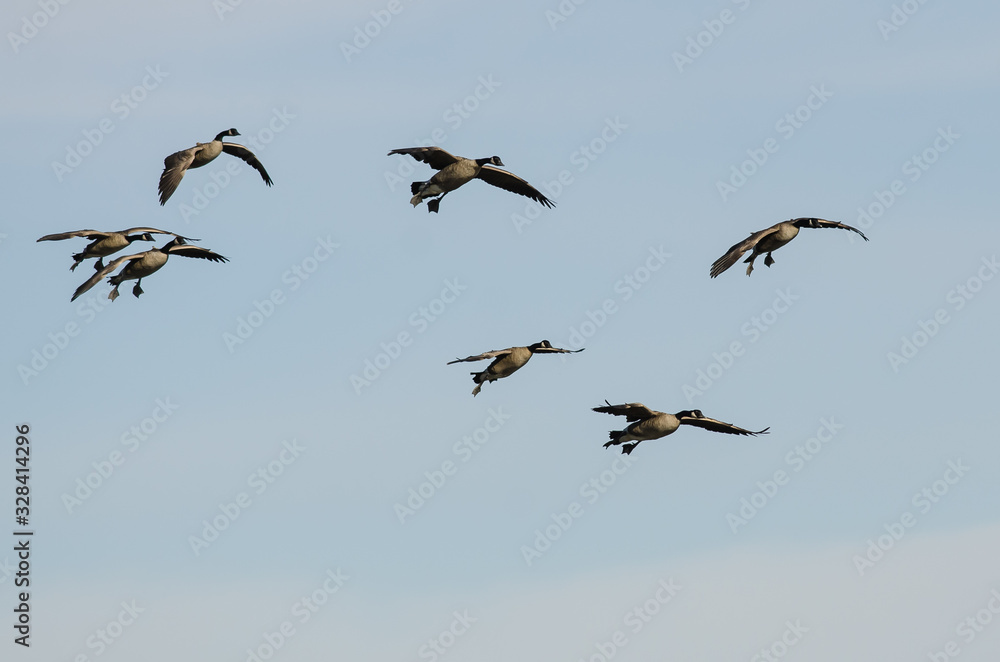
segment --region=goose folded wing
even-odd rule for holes
[[[627,421],[635,421],[653,418],[661,413],[650,409],[641,403],[629,403],[618,405],[612,405],[606,400],[606,406],[596,407],[592,410],[601,413],[606,413],[619,416],[625,416]]]
[[[268,174],[253,152],[241,145],[234,143],[223,143],[223,149],[226,153],[240,158],[253,168],[258,171],[266,185],[271,186],[272,182]]]
[[[483,360],[503,356],[509,354],[512,348],[507,348],[509,349],[496,350],[464,358],[458,358],[447,363],[448,365],[460,362],[470,362]]]
[[[197,239],[183,236],[176,233],[151,227],[134,227],[121,231],[120,234],[126,234],[126,235],[138,233],[165,234],[172,235],[184,241],[201,241]]]
[[[159,181],[158,189],[161,207],[167,201],[176,190],[186,171],[193,162],[198,148],[196,147],[171,154],[164,159],[164,170]]]
[[[753,436],[768,433],[769,427],[759,431],[750,431],[728,423],[705,417],[682,417],[680,423],[695,426],[715,432],[740,435],[745,435]]]
[[[869,241],[867,237],[858,229],[848,225],[839,222],[820,219],[814,219],[815,223],[814,222],[815,227],[822,228],[836,228],[850,230],[860,235],[865,241]]]
[[[127,262],[140,259],[147,253],[145,252],[127,256],[121,257],[114,260],[109,263],[102,269],[97,271],[85,282],[78,287],[71,299],[72,301],[91,289],[105,277],[113,272]]]
[[[174,254],[186,257],[206,259],[216,262],[229,262],[227,258],[208,249],[196,246],[176,245],[169,249],[170,254]]]
[[[63,240],[75,237],[90,237],[103,238],[109,235],[110,233],[89,229],[84,230],[46,235],[36,240],[37,242],[46,241],[54,241]]]
[[[586,348],[582,348],[575,350],[571,350],[553,347],[541,347],[533,351],[536,353],[576,353],[581,352]]]
[[[426,163],[435,170],[440,170],[458,161],[459,158],[438,147],[416,147],[410,148],[394,149],[386,155],[402,154],[400,155],[409,155],[418,161]]]
[[[549,199],[523,179],[507,171],[488,165],[483,165],[477,177],[494,186],[529,198],[549,208],[555,207],[555,203]]]
[[[753,249],[762,238],[776,231],[778,226],[774,226],[764,230],[758,231],[751,234],[744,240],[732,246],[724,255],[714,262],[711,268],[711,278],[716,277],[728,269],[740,259],[746,251]]]

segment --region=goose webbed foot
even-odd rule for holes
[[[771,265],[775,263],[775,262],[771,254],[772,253],[768,253],[764,260],[765,266],[770,267]]]
[[[141,285],[141,279],[138,279],[132,291],[135,297],[139,297],[143,292]]]
[[[114,301],[119,295],[118,286],[116,285],[111,291],[108,296],[108,298],[112,301]]]
[[[440,203],[447,194],[447,191],[438,197],[434,199],[428,201],[428,212],[438,213]]]

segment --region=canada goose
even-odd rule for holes
[[[757,432],[747,430],[728,423],[705,417],[700,410],[687,410],[672,414],[652,410],[640,403],[630,403],[619,405],[612,405],[606,400],[606,406],[596,407],[592,411],[627,417],[626,421],[636,421],[621,431],[613,431],[609,433],[610,441],[604,444],[605,448],[614,445],[622,445],[622,453],[629,455],[639,443],[669,435],[676,431],[680,425],[692,425],[716,432],[753,436],[768,433],[769,427]]]
[[[493,362],[482,372],[471,372],[476,386],[472,392],[473,397],[480,392],[482,383],[491,382],[509,376],[525,365],[534,353],[576,353],[584,350],[567,350],[553,347],[549,341],[545,340],[525,347],[514,347],[501,350],[497,350],[448,362],[448,365],[460,362],[468,362],[494,358]]]
[[[554,207],[554,203],[523,179],[507,171],[501,170],[492,166],[505,166],[498,156],[478,159],[472,159],[457,157],[438,147],[431,146],[391,150],[387,155],[400,154],[409,155],[418,161],[424,162],[439,171],[431,179],[424,182],[412,182],[411,187],[411,204],[416,207],[423,199],[440,196],[428,202],[428,212],[438,212],[440,202],[447,193],[456,189],[474,179],[478,178],[492,185],[529,198],[549,208]]]
[[[183,238],[177,237],[163,246],[140,253],[115,259],[105,267],[97,272],[76,290],[70,301],[74,300],[97,284],[100,280],[124,264],[124,268],[116,275],[109,278],[109,283],[115,287],[107,297],[113,301],[119,296],[118,287],[125,280],[133,279],[138,280],[132,291],[135,297],[142,295],[141,279],[159,270],[167,261],[170,254],[206,259],[216,262],[227,262],[229,259],[204,248],[186,245]]]
[[[212,161],[223,152],[239,157],[259,172],[266,185],[271,187],[272,181],[264,168],[252,151],[239,144],[221,142],[224,137],[241,135],[234,127],[218,134],[213,141],[206,143],[197,143],[194,147],[176,152],[164,159],[164,169],[159,182],[159,193],[161,207],[171,197],[188,169],[201,167]]]
[[[869,240],[860,230],[839,222],[809,217],[803,217],[781,222],[763,230],[750,234],[748,238],[730,248],[725,255],[714,262],[711,268],[711,277],[715,278],[730,267],[748,250],[753,249],[752,253],[744,262],[749,263],[746,273],[750,275],[753,269],[753,261],[760,255],[766,253],[764,264],[769,267],[775,262],[771,253],[794,239],[801,228],[839,228],[854,231],[867,241]]]
[[[36,242],[64,240],[75,237],[86,237],[94,240],[80,252],[73,255],[75,262],[70,268],[71,272],[85,259],[98,257],[94,270],[104,269],[103,258],[125,248],[135,241],[154,241],[153,234],[169,234],[187,241],[198,241],[174,233],[149,227],[137,227],[115,232],[105,232],[88,229],[77,231],[47,235],[40,238]]]

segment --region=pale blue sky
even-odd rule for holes
[[[12,486],[14,424],[30,423],[32,445],[33,647],[0,646],[29,661],[97,659],[96,634],[133,602],[146,610],[99,654],[100,660],[245,660],[291,623],[274,660],[431,659],[428,639],[449,642],[447,660],[591,660],[620,631],[627,641],[614,659],[750,660],[797,624],[809,629],[786,651],[789,660],[927,659],[953,642],[963,661],[995,659],[1000,647],[1000,612],[972,638],[956,627],[988,606],[1000,586],[995,335],[1000,282],[992,278],[1000,237],[990,196],[995,189],[1000,11],[990,3],[924,3],[897,31],[882,33],[892,2],[585,2],[557,23],[558,2],[307,2],[68,3],[28,40],[13,39],[42,5],[16,0],[3,7],[1,175],[7,190],[0,249],[5,308],[3,485]],[[180,232],[231,259],[227,265],[175,258],[133,298],[129,282],[110,306],[103,284],[72,304],[69,298],[92,267],[67,270],[84,241],[34,243],[43,234],[87,228],[115,230],[142,224]],[[409,182],[430,177],[429,167],[386,152],[432,140],[468,158],[494,155],[558,203],[536,215],[527,200],[476,181],[447,197],[436,216],[407,204]],[[688,428],[637,448],[627,469],[602,442],[625,421],[589,411],[607,399],[673,412],[689,408],[769,435],[744,439]],[[226,181],[230,156],[188,174],[164,208],[155,195],[163,157],[233,126],[275,180],[270,189],[246,165]],[[749,233],[797,216],[818,216],[862,227],[870,242],[843,231],[808,229],[747,278],[742,264],[711,280],[710,263]],[[469,371],[487,364],[445,365],[451,358],[543,340],[574,348],[583,328],[585,353],[542,357],[473,398]],[[350,381],[403,332],[411,342],[360,395]],[[197,556],[189,540],[242,493],[246,508]],[[728,518],[781,470],[787,482],[735,534]],[[910,512],[912,524],[872,568],[857,569],[856,556]],[[449,461],[445,484],[401,525],[395,507]],[[529,565],[523,548],[571,508],[581,516]],[[119,466],[70,513],[64,498],[114,453]],[[947,320],[905,365],[889,361],[941,309]],[[277,289],[280,302],[241,345],[225,341]],[[789,457],[830,420],[843,427],[804,465]],[[67,151],[104,126],[100,142],[66,173]],[[53,334],[64,346],[36,375],[25,372]],[[348,59],[342,47],[381,16],[379,33]],[[652,600],[660,611],[635,633],[625,615]],[[316,591],[329,602],[302,623],[300,599]],[[488,427],[496,429],[473,453],[455,447]],[[0,571],[0,604],[14,603],[13,578]],[[744,182],[729,179],[753,155],[762,162]],[[678,70],[689,37],[708,46]],[[654,597],[668,579],[682,587],[663,605]],[[604,494],[581,487],[615,468]],[[719,378],[693,396],[700,370]],[[928,510],[920,491],[948,489]],[[858,214],[877,203],[888,207],[870,222]],[[273,483],[248,478],[271,465]],[[610,300],[602,326],[585,327]]]

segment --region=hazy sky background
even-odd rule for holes
[[[12,0],[0,9],[5,212],[0,220],[0,279],[4,284],[2,531],[13,531],[15,424],[31,427],[32,647],[13,645],[14,547],[0,546],[3,659],[58,661],[430,660],[752,660],[763,649],[788,660],[995,660],[1000,647],[1000,501],[996,346],[1000,234],[995,212],[1000,9],[992,3],[732,2],[268,2],[239,0],[155,3]],[[227,265],[175,257],[133,297],[128,281],[113,304],[103,284],[71,303],[93,262],[67,270],[85,240],[34,243],[42,235],[86,228],[114,230],[145,224],[185,234],[232,260]],[[477,181],[447,196],[438,215],[408,205],[410,181],[430,178],[431,168],[388,150],[433,142],[461,156],[500,158],[558,204],[550,210]],[[589,411],[609,399],[671,412],[689,409],[770,435],[744,439],[690,428],[638,447],[627,465],[601,445],[625,420]],[[228,156],[188,174],[164,208],[155,195],[164,156],[236,126],[275,181],[269,189],[249,167]],[[710,280],[710,263],[752,232],[799,215],[840,220],[867,233],[807,229],[747,278],[742,263]],[[473,364],[445,365],[452,358],[543,340],[584,353],[536,357],[521,371],[471,396]],[[214,520],[226,529],[198,544]],[[310,612],[301,598],[326,601]]]

